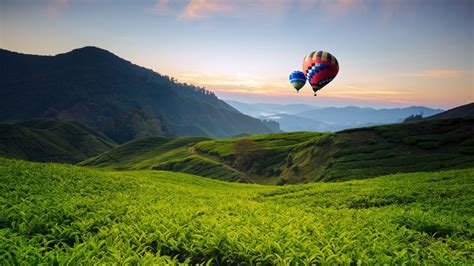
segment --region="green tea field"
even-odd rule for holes
[[[227,181],[235,181],[265,184],[285,184],[306,183],[316,181],[338,181],[369,178],[383,175],[406,172],[434,171],[474,167],[474,117],[432,120],[354,129],[333,133],[297,132],[277,133],[226,139],[207,139],[199,137],[189,137],[167,138],[151,137],[132,141],[80,163],[80,165],[119,170],[153,169],[187,173]]]
[[[260,264],[314,264],[327,263],[350,264],[474,264],[474,209],[474,168],[444,171],[396,174],[363,180],[283,186],[270,186],[224,182],[181,173],[148,170],[126,171],[100,170],[68,165],[37,163],[16,160],[0,159],[0,261],[2,265],[132,263],[148,264],[155,263]]]

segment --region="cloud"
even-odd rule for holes
[[[178,80],[185,82],[191,82],[202,86],[206,86],[228,88],[239,88],[239,90],[252,90],[256,88],[264,88],[266,83],[262,80],[258,80],[250,78],[250,76],[246,74],[236,74],[232,76],[219,75],[215,75],[208,73],[188,73],[181,76]]]
[[[181,0],[175,2],[168,0],[156,0],[153,10],[157,12],[164,12],[172,10],[177,14],[178,19],[185,20],[199,20],[207,18],[213,15],[224,14],[238,15],[255,14],[282,14],[296,8],[303,10],[310,8],[315,9],[323,9],[334,14],[342,14],[349,10],[356,8],[367,8],[366,0],[232,0],[189,0],[183,5]]]
[[[160,12],[167,11],[169,8],[170,1],[168,0],[160,0],[154,5],[153,10]]]
[[[190,0],[190,2],[184,7],[183,11],[179,14],[178,18],[185,20],[193,20],[205,18],[209,16],[210,14],[226,12],[230,11],[232,8],[231,3],[233,2],[221,0]]]
[[[357,8],[366,8],[367,5],[365,0],[301,0],[302,5],[306,8],[322,8],[334,14],[342,14],[352,9]]]
[[[423,71],[412,73],[407,73],[401,75],[403,76],[411,77],[430,78],[453,78],[462,77],[464,73],[463,71],[455,70],[442,69],[438,70],[431,70]]]
[[[47,7],[48,13],[49,15],[53,16],[57,16],[59,13],[59,11],[68,5],[68,0],[51,0]]]

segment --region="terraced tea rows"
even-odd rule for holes
[[[293,263],[412,264],[474,264],[473,241],[474,169],[455,170],[432,173],[399,174],[372,179],[334,183],[319,183],[281,187],[227,183],[185,174],[162,171],[138,171],[108,172],[66,165],[46,164],[0,159],[0,260],[5,264],[27,264],[162,263],[182,262],[191,263],[217,263],[221,264],[244,263],[285,264]]]

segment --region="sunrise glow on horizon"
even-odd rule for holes
[[[446,109],[474,101],[474,34],[473,1],[465,0],[441,1],[377,0],[238,0],[234,1],[214,0],[153,0],[131,1],[93,0],[50,0],[46,1],[22,0],[0,0],[1,48],[24,53],[53,55],[89,45],[100,47],[136,64],[176,78],[178,81],[203,86],[213,91],[221,98],[252,102],[305,103],[321,106],[343,106],[348,105],[388,107],[421,105]],[[314,98],[309,83],[297,94],[289,83],[288,76],[292,70],[301,70],[304,56],[315,50],[325,50],[336,56],[340,65],[339,75]]]

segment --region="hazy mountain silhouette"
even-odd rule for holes
[[[179,83],[175,79],[161,75],[151,70],[133,64],[105,50],[94,47],[84,47],[67,53],[50,56],[27,55],[0,49],[0,121],[21,121],[39,117],[48,117],[71,118],[85,123],[98,130],[119,143],[138,137],[156,135],[204,135],[212,137],[228,137],[243,133],[256,134],[269,133],[273,131],[260,120],[244,115],[216,97],[213,93],[195,86]]]
[[[251,104],[234,101],[226,101],[241,112],[257,118],[277,121],[280,125],[281,130],[286,131],[338,131],[343,129],[376,125],[396,123],[402,122],[406,118],[411,115],[417,115],[421,114],[426,117],[437,114],[444,110],[439,109],[435,109],[419,106],[415,106],[403,108],[379,109],[358,107],[354,106],[344,107],[319,107],[303,104],[297,104],[287,105],[260,103],[255,103]]]

